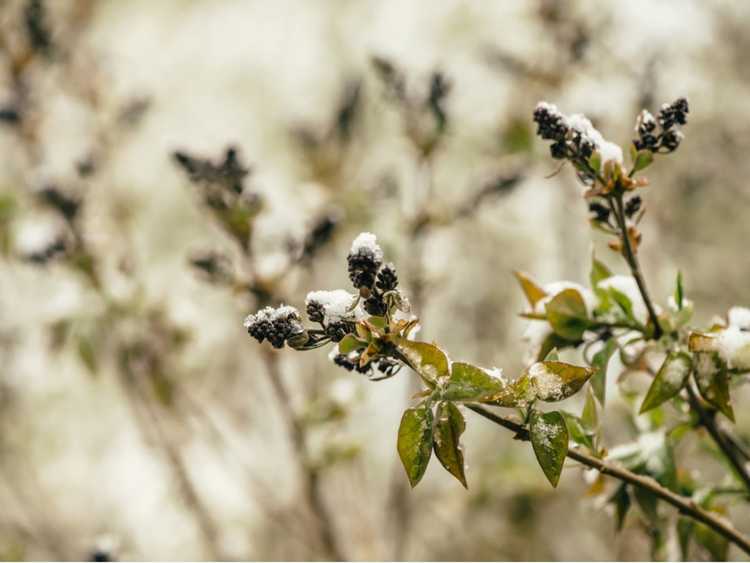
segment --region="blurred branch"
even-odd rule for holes
[[[675,493],[664,487],[652,478],[638,475],[618,466],[587,454],[577,449],[569,449],[566,456],[586,466],[597,470],[604,475],[611,476],[621,481],[650,492],[659,498],[678,509],[680,513],[704,524],[740,548],[746,553],[750,555],[750,539],[738,531],[726,520],[717,514],[709,512],[698,506],[694,500]],[[509,418],[501,416],[479,405],[467,405],[469,409],[494,423],[515,433],[515,438],[519,440],[530,441],[529,433],[524,426]]]

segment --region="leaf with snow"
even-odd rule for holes
[[[537,302],[546,297],[547,293],[526,273],[519,271],[515,271],[514,274],[518,281],[532,309],[533,309]]]
[[[733,409],[730,403],[729,384],[729,374],[725,363],[719,354],[704,352],[694,353],[695,379],[700,393],[703,398],[733,422],[735,421]]]
[[[580,292],[575,289],[570,288],[557,293],[545,306],[548,321],[556,334],[567,340],[574,341],[579,341],[589,324],[586,304]]]
[[[464,487],[468,488],[466,480],[463,450],[460,444],[460,438],[465,429],[465,420],[459,409],[452,402],[442,402],[437,405],[435,422],[433,432],[433,445],[436,456],[446,470],[459,480]]]
[[[508,406],[515,406],[514,397],[515,393],[513,387],[505,381],[500,370],[486,370],[467,363],[456,362],[451,365],[451,374],[442,395],[446,400],[486,402],[495,401],[509,402]]]
[[[413,341],[402,338],[398,340],[397,346],[400,353],[404,355],[411,365],[420,376],[429,386],[433,387],[437,384],[439,380],[449,377],[449,365],[448,358],[442,350],[434,345],[423,342]]]
[[[397,449],[401,460],[412,488],[416,486],[422,478],[427,468],[432,453],[432,438],[433,416],[430,403],[426,400],[415,407],[407,409],[403,414],[398,432]]]
[[[607,370],[611,357],[618,348],[618,344],[615,338],[610,338],[602,348],[593,355],[591,366],[595,370],[590,380],[593,391],[600,404],[604,407],[606,399],[606,378]]]
[[[545,361],[533,364],[524,374],[530,382],[534,398],[548,402],[560,401],[569,397],[578,392],[594,373],[593,369],[557,361]]]
[[[533,449],[538,462],[553,488],[557,486],[567,452],[569,439],[568,432],[563,415],[559,412],[540,413],[533,412],[530,421],[530,437]]]
[[[675,396],[684,387],[692,367],[692,361],[688,354],[678,352],[676,353],[670,353],[666,358],[651,384],[644,400],[638,413],[642,414],[660,405]]]

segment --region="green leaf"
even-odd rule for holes
[[[658,497],[649,491],[640,487],[634,487],[634,497],[641,511],[649,524],[654,527],[658,527],[659,523],[658,506]]]
[[[594,394],[602,406],[605,406],[606,394],[606,377],[608,364],[612,356],[618,347],[616,339],[610,338],[606,343],[601,350],[594,354],[591,365],[594,371],[590,381]]]
[[[351,334],[347,334],[338,344],[339,354],[348,354],[353,351],[366,347],[367,343],[363,342]]]
[[[452,402],[441,402],[437,406],[433,437],[433,445],[436,456],[446,470],[459,480],[464,487],[468,488],[466,481],[463,452],[460,443],[460,438],[465,429],[465,420],[459,409]]]
[[[674,297],[675,302],[679,311],[681,311],[683,307],[684,292],[683,290],[682,275],[680,271],[678,271],[676,282],[676,287]]]
[[[588,315],[584,300],[579,291],[573,288],[569,288],[562,291],[555,295],[545,306],[548,321],[556,334],[567,340],[574,341],[579,341],[587,327],[589,326]]]
[[[547,354],[544,359],[544,361],[559,361],[559,354],[557,349],[556,347],[551,350]]]
[[[644,149],[637,152],[633,161],[633,173],[637,172],[646,168],[653,162],[653,153],[648,150]]]
[[[489,401],[507,396],[512,400],[513,389],[503,380],[485,370],[467,363],[456,362],[451,365],[451,374],[442,395],[443,399],[454,401]]]
[[[667,357],[653,380],[651,385],[641,406],[639,413],[642,414],[660,405],[675,396],[684,387],[692,368],[692,364],[690,356],[684,353],[670,353]]]
[[[440,379],[449,377],[449,366],[447,356],[436,346],[431,344],[403,339],[399,339],[397,346],[399,351],[407,358],[411,365],[420,376],[430,387],[434,387]]]
[[[599,173],[601,169],[602,162],[601,155],[599,151],[594,151],[587,161],[589,165],[594,172]]]
[[[553,402],[565,399],[576,393],[594,373],[593,369],[555,361],[545,361],[533,364],[524,374],[529,378],[535,398],[547,402]]]
[[[609,298],[616,303],[627,319],[635,321],[636,320],[634,315],[632,302],[628,296],[619,290],[613,287],[608,287],[605,291]]]
[[[547,478],[553,487],[557,486],[568,449],[569,436],[563,415],[559,412],[543,413],[533,412],[530,421],[530,439],[538,462]]]
[[[525,273],[520,271],[515,271],[514,274],[518,281],[528,301],[532,308],[536,305],[537,302],[547,296],[547,293],[529,276]]]
[[[693,521],[689,518],[683,516],[679,516],[676,523],[676,530],[679,543],[682,561],[689,561],[689,544],[694,530]]]
[[[694,355],[695,361],[695,379],[700,393],[703,398],[733,422],[735,421],[733,410],[730,402],[729,385],[729,374],[725,364],[716,353],[697,353]]]
[[[597,405],[591,387],[589,387],[587,393],[581,417],[581,421],[584,427],[588,432],[593,433],[597,431],[599,424]]]
[[[610,277],[613,275],[609,268],[602,262],[597,259],[592,252],[590,279],[591,288],[596,292],[599,291],[597,286],[599,282]]]
[[[415,407],[407,409],[403,414],[398,432],[397,449],[401,460],[412,488],[418,484],[426,470],[432,453],[432,438],[433,416],[430,403],[426,400]]]
[[[565,420],[570,439],[577,444],[585,447],[591,451],[594,452],[593,436],[584,426],[580,418],[568,412],[560,411]]]
[[[697,544],[703,547],[710,555],[711,560],[718,561],[727,561],[729,543],[727,539],[703,524],[695,522],[693,536]]]
[[[616,530],[621,531],[624,525],[625,519],[631,505],[630,495],[628,494],[627,485],[623,482],[608,501],[608,504],[613,504],[615,507],[615,514]]]
[[[535,360],[540,361],[548,359],[547,356],[554,350],[558,348],[570,347],[570,342],[562,338],[558,335],[552,332],[545,339],[540,348],[540,350]]]

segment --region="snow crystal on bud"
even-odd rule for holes
[[[750,331],[741,330],[738,326],[729,326],[728,328],[719,332],[716,341],[717,350],[727,364],[729,368],[743,369],[750,369]]]
[[[612,161],[623,164],[623,156],[622,149],[616,144],[606,140],[600,132],[596,129],[588,118],[581,114],[573,114],[567,118],[567,123],[570,128],[575,130],[590,141],[595,146],[597,151],[600,153],[602,162]]]
[[[355,318],[358,314],[352,309],[357,296],[341,289],[330,291],[314,291],[307,294],[306,299],[306,306],[314,302],[320,304],[323,308],[326,322],[334,323]]]
[[[287,305],[282,304],[272,312],[270,316],[270,320],[280,319],[289,317],[299,319],[299,311],[295,307]]]
[[[612,288],[625,295],[630,300],[635,318],[643,324],[647,323],[649,316],[647,308],[638,287],[637,283],[633,277],[624,275],[615,275],[600,281],[597,286],[600,289],[605,290]]]
[[[536,390],[538,398],[542,400],[560,400],[563,396],[563,382],[559,376],[549,371],[543,363],[537,361],[529,370],[529,374]]]
[[[350,253],[353,254],[358,254],[363,249],[372,252],[377,261],[382,261],[383,257],[383,251],[377,243],[377,237],[373,233],[367,232],[362,232],[354,240],[351,246]]]
[[[728,319],[729,325],[746,330],[750,330],[750,309],[743,307],[732,307],[728,313]]]
[[[246,317],[243,323],[244,328],[248,329],[253,325],[259,322],[264,321],[271,321],[275,312],[275,309],[271,307],[266,307],[253,314],[251,314]]]
[[[545,101],[539,101],[536,106],[535,110],[543,110],[553,115],[560,116],[564,116],[558,109],[556,105]]]

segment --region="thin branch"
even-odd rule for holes
[[[265,372],[276,396],[283,417],[288,429],[293,451],[298,468],[303,478],[303,484],[304,494],[310,508],[316,519],[321,541],[330,559],[341,561],[346,559],[343,555],[335,535],[333,519],[325,504],[322,493],[319,472],[310,465],[304,429],[292,407],[290,395],[282,380],[277,357],[273,351],[263,350],[263,356],[266,368]]]
[[[716,419],[716,412],[705,408],[695,390],[692,382],[688,381],[686,387],[691,407],[698,415],[702,426],[704,426],[730,463],[748,491],[750,491],[750,475],[744,462],[737,456],[738,452],[728,438],[721,430],[718,426]]]
[[[586,466],[597,470],[604,475],[608,475],[651,493],[678,509],[680,513],[704,524],[740,548],[746,553],[750,555],[750,539],[735,529],[730,522],[717,514],[707,511],[700,507],[691,499],[675,493],[664,487],[652,478],[636,474],[621,467],[607,462],[585,453],[577,449],[569,449],[567,453],[568,457]],[[511,419],[499,415],[479,405],[467,405],[468,408],[483,417],[515,433],[516,439],[526,441],[530,440],[528,431],[522,425]]]
[[[658,340],[663,332],[657,317],[654,306],[643,278],[637,257],[632,247],[626,223],[622,195],[618,193],[616,196],[608,198],[612,210],[616,219],[620,232],[620,236],[623,246],[623,255],[630,268],[632,276],[634,277],[647,309],[650,320],[654,327],[653,339]]]

